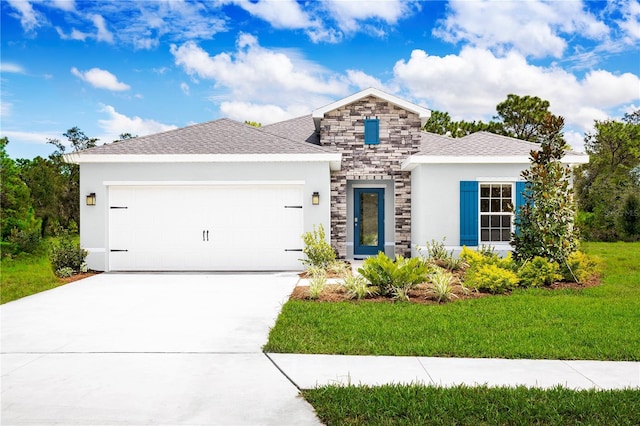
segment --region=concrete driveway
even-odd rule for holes
[[[0,306],[2,365],[2,424],[137,425],[143,424],[198,425],[319,424],[310,405],[298,396],[298,391],[260,351],[283,303],[297,282],[297,276],[292,273],[218,274],[137,274],[102,274]]]

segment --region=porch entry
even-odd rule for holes
[[[354,256],[373,255],[377,255],[379,251],[384,252],[385,246],[384,227],[384,188],[354,188]]]

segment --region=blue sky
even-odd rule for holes
[[[490,119],[495,113],[495,106],[510,93],[538,96],[551,102],[551,111],[566,117],[565,137],[575,148],[581,149],[584,132],[590,130],[595,119],[617,118],[640,107],[640,4],[639,0],[589,1],[328,1],[258,0],[158,1],[2,0],[1,5],[1,134],[10,140],[7,150],[13,159],[49,155],[53,150],[46,138],[66,139],[61,134],[74,125],[101,142],[111,142],[125,131],[140,136],[222,117],[268,123],[310,113],[314,109],[372,85],[432,109],[449,112],[454,119]]]

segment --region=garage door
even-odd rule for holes
[[[301,185],[223,185],[219,186],[143,186],[109,187],[109,269],[113,271],[186,271],[211,270],[300,270],[303,226],[302,189]]]

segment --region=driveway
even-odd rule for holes
[[[298,396],[298,391],[260,351],[283,303],[297,282],[297,276],[291,273],[221,274],[137,274],[101,274],[1,306],[2,396],[2,424],[102,424],[137,425],[141,424],[194,425],[319,424],[310,405]]]

